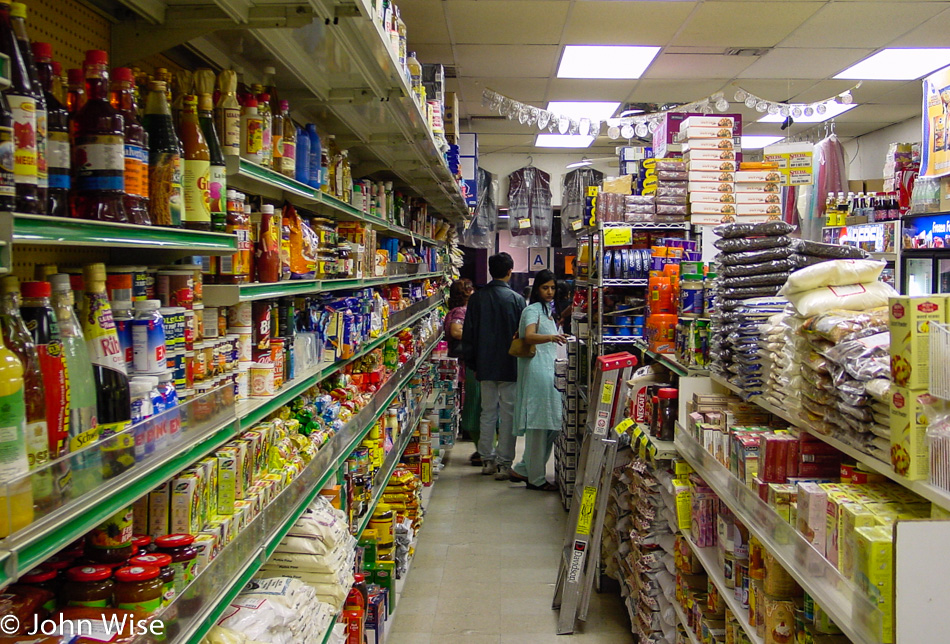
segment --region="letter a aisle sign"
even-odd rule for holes
[[[533,273],[538,272],[542,270],[551,268],[550,255],[550,248],[533,247],[529,249],[529,265],[528,270]]]

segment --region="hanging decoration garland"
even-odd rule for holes
[[[482,93],[483,104],[511,120],[517,120],[522,124],[536,127],[541,131],[557,132],[563,135],[599,136],[605,123],[607,127],[607,135],[611,140],[639,138],[643,138],[654,132],[668,113],[693,112],[711,114],[716,110],[723,113],[729,109],[730,103],[722,90],[707,97],[666,110],[607,119],[603,121],[586,117],[574,118],[522,103],[487,88]],[[735,101],[759,112],[793,119],[825,114],[829,104],[836,103],[847,105],[854,102],[851,92],[862,86],[860,82],[847,90],[826,99],[810,103],[789,103],[765,99],[738,87],[734,96]]]

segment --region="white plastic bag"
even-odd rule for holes
[[[864,259],[840,259],[827,261],[803,268],[791,274],[778,294],[787,295],[803,292],[826,286],[834,286],[866,283],[877,281],[887,262]]]
[[[882,282],[869,282],[861,284],[852,284],[837,286],[826,286],[803,292],[787,295],[788,299],[795,309],[797,314],[802,317],[810,317],[833,309],[854,310],[859,311],[887,305],[888,298],[899,294],[892,287]]]

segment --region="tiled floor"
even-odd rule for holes
[[[523,484],[495,481],[467,463],[473,448],[471,443],[461,443],[453,449],[452,462],[444,469],[435,484],[406,584],[397,606],[395,620],[386,644],[448,644],[467,642],[482,644],[545,644],[577,639],[590,643],[620,644],[633,641],[628,617],[619,595],[608,593],[592,595],[588,619],[573,636],[556,636],[557,613],[551,606],[557,574],[558,558],[567,518],[558,494],[527,490]]]

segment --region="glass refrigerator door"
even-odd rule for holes
[[[933,257],[925,257],[923,258],[906,258],[906,264],[907,276],[906,274],[907,292],[908,295],[923,295],[933,293]]]
[[[938,269],[937,274],[938,283],[937,286],[937,293],[950,293],[950,258],[942,258],[937,260]]]

